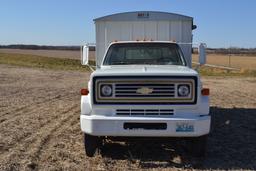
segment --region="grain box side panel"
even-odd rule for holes
[[[95,24],[96,28],[96,65],[99,67],[101,64],[102,59],[105,52],[105,29],[106,31],[105,26],[105,22],[99,22]]]
[[[189,21],[182,21],[182,43],[181,41],[182,45],[181,46],[184,54],[186,58],[187,62],[189,66],[190,68],[192,64],[191,58],[192,56],[191,57],[192,49],[192,23]]]
[[[191,22],[189,21],[170,21],[170,27],[169,25],[170,31],[170,40],[174,40],[178,43],[180,43],[180,46],[189,67],[191,67],[191,47],[190,43],[192,43],[191,40],[192,40],[191,35]],[[189,44],[184,44],[187,43]]]

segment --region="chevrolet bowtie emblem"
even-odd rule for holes
[[[154,90],[147,87],[142,87],[138,89],[137,90],[136,92],[144,95],[151,94],[153,91]]]

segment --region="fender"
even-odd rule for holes
[[[89,94],[85,96],[86,95],[81,96],[81,115],[90,115],[92,111],[92,107],[90,97],[90,92]]]

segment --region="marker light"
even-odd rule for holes
[[[209,88],[204,88],[201,90],[201,94],[204,96],[209,96],[210,95],[210,91]]]
[[[88,95],[89,94],[89,90],[87,89],[81,89],[81,95]]]

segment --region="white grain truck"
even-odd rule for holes
[[[210,130],[211,117],[209,114],[209,89],[203,88],[198,73],[191,68],[192,36],[192,30],[196,28],[191,17],[170,13],[141,11],[143,12],[131,12],[115,14],[95,19],[96,31],[96,70],[91,74],[87,89],[81,89],[81,113],[80,118],[81,128],[84,133],[84,140],[86,155],[93,156],[97,148],[101,146],[103,141],[108,138],[114,140],[127,140],[135,138],[142,138],[146,140],[176,137],[181,137],[186,139],[191,151],[194,155],[201,156],[205,154],[207,136]],[[88,46],[83,46],[82,57],[81,61],[83,65],[88,65],[88,59],[89,53]],[[199,57],[201,65],[205,63],[205,46],[200,43],[199,50]]]

